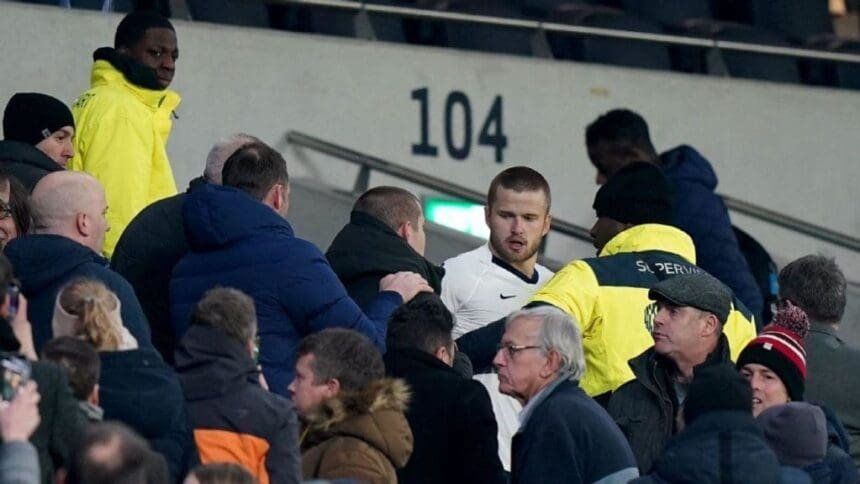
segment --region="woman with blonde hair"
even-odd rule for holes
[[[123,325],[121,317],[121,304],[117,296],[101,282],[93,279],[76,279],[63,288],[58,294],[55,305],[52,326],[54,337],[71,336],[87,341],[94,346],[97,351],[121,351],[138,349],[137,341]]]
[[[122,322],[121,304],[117,296],[102,281],[82,278],[73,280],[59,291],[56,301],[52,323],[54,336],[72,336],[83,340],[94,346],[99,353],[101,372],[99,379],[99,404],[104,409],[104,420],[118,420],[128,425],[147,439],[154,450],[162,454],[167,461],[171,476],[171,482],[180,482],[196,460],[194,444],[187,419],[181,386],[173,370],[165,364],[159,353],[150,347],[141,347]]]

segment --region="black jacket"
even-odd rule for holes
[[[441,290],[441,280],[444,274],[444,269],[434,265],[414,250],[388,226],[377,218],[362,212],[352,211],[349,223],[336,235],[325,256],[353,300],[362,308],[378,294],[380,279],[389,274],[401,271],[413,271],[424,277],[438,295]]]
[[[682,482],[707,484],[734,483],[761,483],[804,482],[805,476],[798,472],[782,468],[773,452],[767,444],[751,413],[740,411],[717,411],[704,414],[695,420],[680,434],[672,440],[654,465],[652,474],[630,482],[639,484],[661,482],[676,483]]]
[[[38,353],[46,342],[52,338],[52,319],[57,294],[63,286],[75,278],[84,277],[99,280],[115,293],[121,303],[121,315],[124,325],[137,340],[140,348],[152,348],[148,323],[133,290],[126,280],[107,267],[108,261],[89,248],[65,237],[55,235],[39,234],[16,238],[7,245],[4,251],[14,267],[21,284],[23,294],[28,298],[28,313],[32,326],[35,348]]]
[[[497,427],[489,396],[480,382],[464,378],[432,355],[417,349],[389,349],[384,358],[388,375],[406,380],[412,390],[411,402],[406,416],[414,435],[414,450],[406,466],[397,472],[399,482],[408,484],[445,482],[454,483],[504,483],[502,467],[498,457]]]
[[[104,420],[118,420],[128,425],[148,441],[154,450],[162,454],[167,462],[172,482],[180,482],[197,461],[196,453],[180,384],[172,368],[166,365],[154,349],[139,349],[130,351],[100,352],[101,372],[99,383],[100,406],[104,409]]]
[[[674,363],[656,353],[653,346],[640,355],[630,360],[629,364],[636,378],[626,383],[613,393],[609,402],[608,411],[629,441],[641,473],[649,472],[654,462],[661,454],[670,437],[677,432],[676,423],[679,407],[671,379]],[[718,345],[715,349],[699,367],[730,361],[729,345],[725,335],[721,335]]]
[[[56,171],[61,171],[65,169],[55,162],[41,151],[33,146],[28,144],[15,141],[0,141],[0,164],[10,173],[14,176],[31,192],[37,182],[48,173]]]
[[[53,481],[53,472],[58,468],[68,464],[70,450],[86,423],[70,388],[66,377],[61,368],[52,362],[31,362],[32,371],[31,378],[37,383],[40,396],[39,411],[41,421],[39,426],[30,438],[31,443],[35,446],[38,452],[41,475],[41,481],[46,484]]]
[[[296,483],[301,481],[298,421],[291,401],[263,389],[259,383],[259,373],[253,360],[241,344],[220,330],[196,324],[189,327],[178,346],[176,357],[177,370],[184,394],[199,453],[203,462],[220,461],[234,462],[245,466],[261,482],[284,483]]]
[[[186,194],[206,183],[201,177],[192,180],[186,192],[154,202],[142,210],[128,225],[118,241],[111,259],[111,268],[125,278],[132,286],[150,324],[153,344],[167,363],[173,364],[174,352],[177,342],[170,322],[169,299],[169,283],[174,267],[190,250],[184,232],[182,208]]]

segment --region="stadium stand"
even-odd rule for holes
[[[790,83],[858,89],[858,63],[735,50],[684,46],[652,40],[635,40],[580,33],[544,31],[541,27],[465,21],[461,18],[431,19],[400,12],[378,12],[366,9],[365,5],[399,7],[457,14],[486,16],[504,20],[545,21],[581,27],[593,27],[646,34],[668,34],[719,41],[737,42],[784,48],[806,48],[832,53],[857,53],[857,41],[835,37],[827,1],[759,0],[373,0],[368,3],[348,0],[322,5],[285,1],[276,2],[228,0],[19,0],[31,3],[120,12],[153,7],[169,14],[172,4],[182,4],[179,10],[193,20],[241,26],[268,28],[298,32],[446,47],[512,55],[559,58],[567,60]]]

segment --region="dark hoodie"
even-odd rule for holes
[[[16,238],[7,245],[4,252],[11,262],[21,283],[22,292],[28,298],[28,314],[32,325],[35,349],[38,353],[45,343],[52,338],[52,323],[54,307],[58,292],[67,283],[76,278],[84,277],[99,280],[116,294],[121,304],[121,315],[124,325],[138,341],[139,348],[152,349],[148,324],[133,290],[127,281],[107,267],[108,261],[87,247],[65,237],[57,235],[38,234]]]
[[[697,265],[726,284],[753,314],[758,322],[762,318],[763,300],[760,290],[740,249],[734,233],[727,209],[722,200],[715,192],[718,181],[711,165],[703,156],[690,146],[682,145],[660,155],[663,172],[672,184],[674,199],[674,225],[684,231],[693,239],[696,249]]]
[[[300,483],[300,457],[298,443],[298,422],[291,401],[262,389],[259,382],[259,372],[244,346],[218,329],[196,324],[189,327],[179,345],[176,354],[176,363],[199,453],[203,463],[218,461],[232,462],[245,466],[262,483]]]
[[[40,150],[31,145],[15,141],[6,140],[0,142],[0,163],[8,172],[14,176],[31,192],[38,181],[48,173],[65,170],[62,166],[55,162]]]
[[[688,483],[752,483],[771,484],[808,481],[801,473],[781,467],[774,453],[768,446],[751,413],[737,410],[723,410],[710,412],[699,417],[668,444],[663,454],[656,462],[651,474],[630,482],[639,484],[653,482]]]
[[[100,352],[101,372],[99,382],[99,402],[104,411],[104,420],[118,420],[128,425],[146,439],[155,450],[164,456],[168,464],[172,482],[180,482],[196,462],[193,440],[189,426],[181,387],[173,370],[165,364],[155,349],[139,349],[130,351]]]
[[[366,213],[353,211],[349,222],[337,235],[326,253],[327,259],[354,301],[363,307],[378,295],[379,281],[386,275],[402,271],[418,272],[430,285],[436,294],[440,293],[444,269],[433,264],[419,254],[402,238],[382,221]]]
[[[394,292],[382,292],[369,304],[366,316],[349,296],[321,252],[312,244],[295,236],[291,225],[272,209],[236,188],[206,185],[188,194],[182,207],[186,234],[191,250],[177,265],[170,283],[171,321],[176,334],[181,337],[188,325],[193,305],[200,300],[206,290],[219,286],[234,287],[254,298],[259,328],[260,362],[271,391],[285,396],[294,372],[297,346],[303,337],[329,327],[343,327],[355,330],[369,337],[380,350],[384,350],[386,321],[395,308],[403,302],[401,296]]]

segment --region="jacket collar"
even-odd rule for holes
[[[171,112],[175,110],[181,100],[180,95],[171,89],[159,89],[157,81],[153,85],[152,80],[156,77],[152,70],[118,53],[112,48],[105,47],[96,50],[93,55],[95,61],[92,68],[91,77],[92,88],[103,85],[114,85],[119,86],[129,91],[138,99],[152,110]]]
[[[842,342],[842,340],[839,336],[836,329],[831,324],[815,322],[811,322],[810,327],[809,333],[814,333],[823,334],[830,337]]]
[[[29,144],[11,140],[0,141],[0,158],[4,161],[14,161],[40,168],[50,172],[57,171],[62,171],[64,168],[34,146]]]
[[[413,371],[428,370],[448,372],[454,375],[459,375],[456,371],[433,355],[416,348],[395,348],[389,347],[386,352],[383,358],[387,367],[393,375],[399,377],[408,377]]]
[[[695,265],[696,259],[695,246],[690,236],[679,229],[671,226],[660,224],[642,224],[630,228],[621,232],[611,239],[600,252],[599,257],[609,256],[621,253],[641,252],[657,250],[675,254]]]
[[[659,388],[660,383],[655,378],[658,372],[669,377],[675,370],[676,366],[672,360],[656,353],[653,346],[652,346],[638,356],[630,360],[628,364],[638,381],[651,391],[656,393],[660,393]],[[694,367],[694,371],[700,368],[711,365],[730,361],[730,348],[728,340],[724,333],[721,334],[716,347],[706,358],[704,362]]]
[[[525,428],[530,418],[533,414],[536,408],[542,404],[556,389],[566,382],[571,381],[571,374],[567,372],[563,372],[551,383],[546,387],[540,391],[525,405],[519,416],[520,422],[520,429]]]

